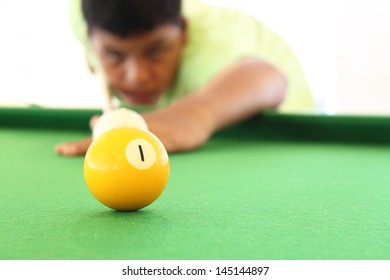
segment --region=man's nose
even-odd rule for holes
[[[146,62],[144,62],[141,60],[131,59],[126,62],[125,67],[125,83],[130,87],[137,89],[141,88],[147,85],[150,81],[151,76]]]

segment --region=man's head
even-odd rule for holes
[[[160,96],[172,83],[175,77],[179,62],[181,50],[186,40],[186,25],[181,15],[181,0],[82,0],[83,13],[88,26],[88,30],[92,46],[98,57],[109,82],[112,87],[118,91],[119,97],[129,104],[153,104],[157,102]]]

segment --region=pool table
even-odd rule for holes
[[[269,260],[363,259],[368,260],[390,259],[390,117],[298,115],[285,115],[265,113],[217,133],[200,149],[193,152],[170,154],[171,174],[166,190],[154,203],[137,212],[117,212],[102,205],[89,192],[83,177],[83,157],[65,157],[57,155],[53,149],[56,143],[78,139],[89,135],[88,120],[99,110],[24,108],[0,108],[0,259],[17,260],[84,260],[124,260],[147,259],[168,260],[212,260],[216,259]]]

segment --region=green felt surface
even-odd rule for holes
[[[88,191],[83,178],[83,158],[65,158],[56,155],[52,150],[56,143],[85,136],[89,132],[39,127],[39,119],[36,127],[12,126],[10,122],[0,128],[0,229],[0,259],[390,259],[390,150],[387,144],[372,144],[367,142],[317,141],[297,141],[289,139],[273,141],[256,127],[245,137],[233,131],[215,136],[200,150],[189,153],[171,155],[171,176],[167,188],[159,199],[147,208],[135,213],[121,213],[110,210],[97,202]]]

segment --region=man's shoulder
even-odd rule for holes
[[[189,40],[187,46],[192,58],[197,53],[208,55],[211,54],[218,56],[265,56],[269,56],[269,50],[272,46],[285,44],[284,40],[269,27],[258,19],[250,15],[235,8],[227,6],[218,6],[203,2],[199,0],[184,0],[183,4],[183,16],[188,20],[188,26]]]
[[[216,32],[222,32],[229,31],[229,27],[234,27],[232,31],[238,30],[241,28],[254,26],[258,29],[266,26],[250,15],[232,7],[226,6],[219,6],[211,4],[198,0],[183,0],[182,14],[189,20],[190,24],[196,27],[205,29],[203,31]]]

